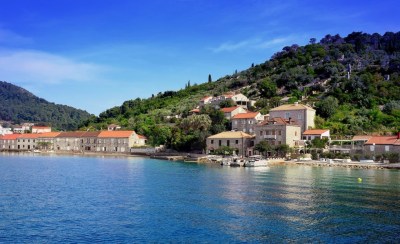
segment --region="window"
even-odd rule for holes
[[[235,143],[238,144],[239,144],[239,140],[236,140]]]
[[[297,119],[300,120],[302,119],[302,114],[298,114]]]
[[[220,139],[219,141],[219,145],[220,147],[222,143]]]
[[[264,135],[263,134],[263,131],[260,131],[260,136]]]
[[[282,135],[282,131],[280,129],[278,132],[278,135]]]
[[[288,119],[290,118],[290,112],[285,112],[285,118]]]
[[[237,121],[235,119],[234,124],[237,125]]]
[[[227,140],[227,145],[229,148],[230,144],[230,140]]]
[[[297,131],[295,131],[295,136],[297,136]]]
[[[214,140],[211,140],[211,144],[215,143],[214,142]]]
[[[387,144],[385,147],[385,152],[388,152],[389,150],[389,146]]]

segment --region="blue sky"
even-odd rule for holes
[[[208,0],[154,0],[142,1],[120,0],[116,1],[106,0],[34,0],[0,0],[0,79],[20,86],[51,102],[73,106],[97,115],[103,111],[130,99],[145,98],[166,90],[180,90],[190,80],[191,84],[206,82],[210,73],[214,80],[228,74],[248,68],[252,63],[258,64],[266,61],[276,52],[281,50],[284,46],[294,44],[305,45],[313,36],[319,40],[327,34],[338,34],[345,36],[354,31],[383,34],[387,31],[400,32],[400,0],[368,1],[286,1],[248,0],[244,1]]]

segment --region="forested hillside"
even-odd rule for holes
[[[82,125],[86,129],[100,129],[111,123],[117,123],[124,127],[135,130],[149,137],[151,144],[166,144],[177,149],[199,149],[204,143],[204,137],[230,127],[228,123],[221,118],[221,114],[209,108],[201,111],[203,118],[187,116],[189,111],[195,107],[200,99],[206,95],[219,95],[228,91],[240,92],[257,102],[253,110],[265,113],[285,100],[290,103],[300,101],[316,108],[317,114],[316,125],[320,128],[330,128],[332,134],[340,136],[371,133],[380,134],[400,131],[400,33],[387,32],[383,35],[354,32],[346,37],[327,35],[319,41],[312,37],[309,44],[304,46],[294,45],[285,47],[264,64],[252,65],[249,69],[231,74],[217,80],[201,84],[187,84],[184,90],[162,92],[147,99],[137,99],[124,102],[121,106],[108,109],[97,117],[92,117]],[[182,119],[171,118],[170,115],[182,115]],[[195,126],[201,120],[204,126]]]
[[[26,90],[22,88],[0,80],[0,120],[7,121],[17,124],[24,122],[43,123],[51,126],[55,129],[64,130],[72,130],[77,129],[79,124],[90,117],[90,114],[85,111],[64,105],[58,105],[47,101],[34,95]]]

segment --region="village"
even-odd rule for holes
[[[247,109],[256,102],[251,100],[242,94],[231,92],[216,97],[208,96],[200,100],[198,106],[189,112],[197,115],[204,106],[213,106],[224,113],[224,117],[230,121],[232,130],[223,132],[207,137],[205,150],[203,154],[212,155],[219,154],[246,157],[257,155],[262,155],[266,157],[277,157],[302,160],[318,160],[329,153],[353,160],[364,160],[386,162],[390,160],[396,163],[396,157],[390,159],[389,155],[399,156],[400,150],[400,132],[395,135],[378,136],[370,135],[356,135],[351,138],[332,138],[329,129],[315,129],[314,123],[316,112],[311,106],[297,102],[292,104],[284,103],[270,110],[268,114],[263,115],[259,112],[252,112]],[[147,145],[147,138],[131,130],[121,130],[120,126],[111,123],[105,131],[89,131],[55,132],[49,126],[38,126],[31,123],[26,123],[12,128],[6,128],[0,127],[0,151],[12,151],[94,153],[141,154],[153,154],[161,148],[153,148]],[[221,102],[230,100],[235,106],[220,108]]]

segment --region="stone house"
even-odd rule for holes
[[[264,121],[259,124],[255,126],[255,135],[256,133],[255,142],[256,145],[262,141],[266,141],[273,146],[277,145],[286,144],[290,147],[295,147],[297,142],[301,139],[301,128],[295,121],[282,118],[271,118],[270,120]]]
[[[232,130],[238,131],[242,131],[250,134],[254,134],[254,127],[260,122],[264,120],[264,116],[259,112],[248,112],[246,113],[242,113],[234,115],[231,119],[232,123]]]
[[[368,141],[364,143],[364,154],[366,155],[373,156],[391,152],[396,153],[400,153],[400,132],[395,136],[374,136],[370,137]]]
[[[203,107],[208,104],[211,104],[213,97],[211,96],[206,96],[202,98],[199,103],[199,107]]]
[[[253,142],[254,136],[248,134],[241,131],[233,131],[229,132],[223,132],[208,137],[206,141],[207,154],[212,154],[213,152],[221,147],[226,146],[235,149],[236,155],[243,156],[251,156],[252,152]]]
[[[291,104],[287,104],[279,106],[270,110],[269,114],[271,119],[272,118],[283,118],[287,120],[291,119],[292,120],[297,121],[297,122],[301,127],[301,132],[303,132],[311,128],[314,128],[315,124],[314,123],[316,111],[312,108],[306,105],[300,104],[296,102],[297,103]]]
[[[247,113],[247,110],[242,107],[238,106],[233,106],[235,107],[230,107],[219,109],[224,113],[224,117],[229,120],[236,115],[240,113]]]
[[[17,148],[17,138],[21,135],[19,134],[5,134],[7,135],[0,136],[0,151],[9,150],[16,150]]]
[[[39,136],[39,134],[21,134],[17,139],[17,149],[20,150],[35,150],[37,146],[37,139]]]
[[[74,132],[62,132],[53,139],[55,139],[54,144],[54,149],[58,151],[66,151],[79,152],[83,151],[83,141],[82,136],[85,132],[81,131],[78,131]]]
[[[47,150],[54,150],[54,145],[55,137],[59,135],[62,132],[46,132],[48,133],[43,133],[38,136],[36,140],[36,148],[40,150],[44,149]]]
[[[133,147],[136,133],[133,131],[101,131],[99,135],[98,136],[97,147],[99,147],[99,150],[105,152],[129,152],[129,148]]]
[[[100,151],[100,147],[98,147],[98,138],[97,138],[100,133],[99,131],[90,131],[83,133],[80,138],[81,144],[81,150],[87,151],[91,152],[89,151],[95,152]]]
[[[113,131],[122,129],[121,128],[121,126],[114,124],[110,124],[110,126],[109,124],[107,128],[108,130],[109,131]]]

